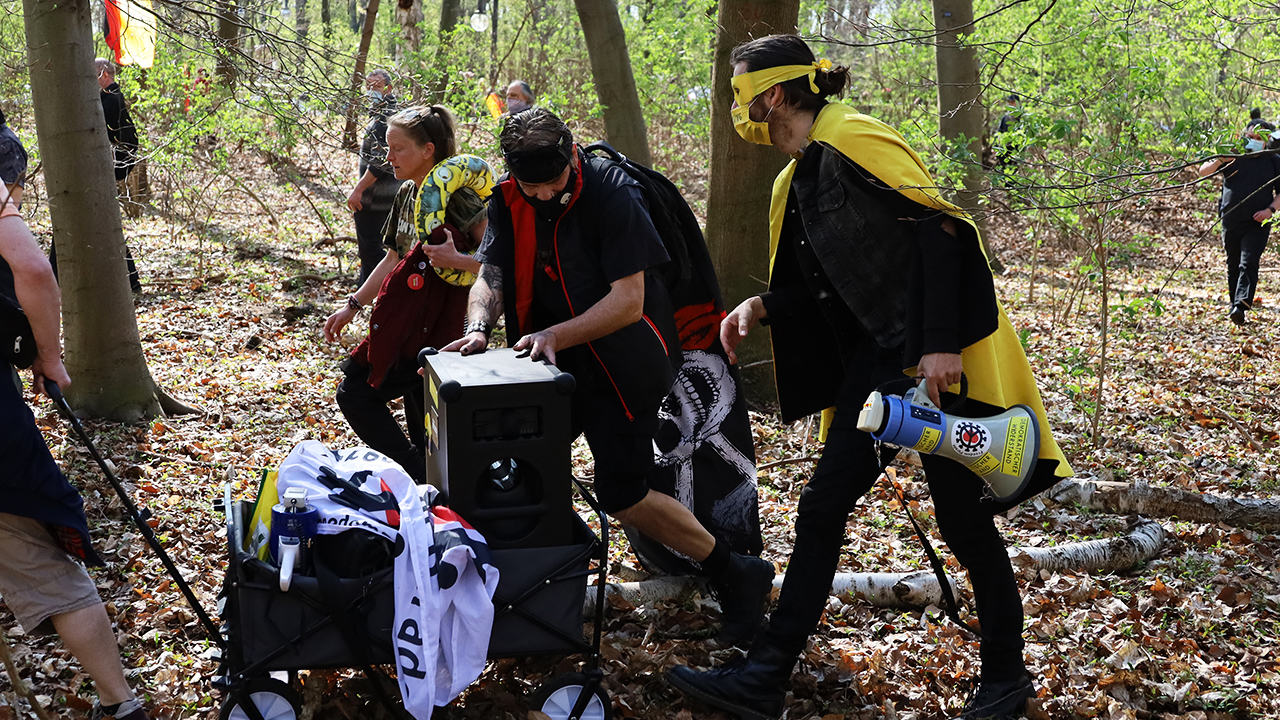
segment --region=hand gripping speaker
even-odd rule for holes
[[[932,404],[923,391],[913,388],[903,396],[871,392],[859,415],[858,428],[869,433],[879,441],[949,458],[963,464],[984,480],[997,500],[1004,501],[1016,497],[1025,487],[1036,465],[1040,442],[1040,432],[1035,413],[1027,405],[1017,405],[993,417],[971,418],[948,414]]]

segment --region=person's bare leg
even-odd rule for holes
[[[129,699],[134,696],[126,680],[115,636],[103,605],[97,604],[92,606],[53,616],[51,620],[58,634],[67,648],[76,658],[95,683],[100,702],[104,705],[113,705]]]
[[[636,528],[647,536],[680,553],[697,561],[705,560],[715,547],[716,540],[701,524],[689,509],[673,497],[650,489],[647,494],[638,504],[612,514],[620,523]]]

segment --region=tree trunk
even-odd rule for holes
[[[357,120],[360,109],[361,87],[365,77],[365,66],[373,32],[376,25],[377,13],[381,0],[369,0],[351,82],[343,139],[343,147],[351,151],[357,147],[356,133],[357,129]]]
[[[1094,510],[1119,514],[1137,514],[1150,516],[1175,518],[1186,521],[1217,523],[1269,532],[1280,530],[1280,500],[1240,499],[1191,492],[1173,488],[1111,481],[1064,479],[1049,491],[1050,497],[1059,502],[1074,502]]]
[[[89,0],[68,0],[58,3],[24,0],[24,20],[28,49],[30,81],[37,133],[47,186],[54,239],[58,251],[65,331],[65,364],[73,382],[64,392],[71,406],[89,415],[127,421],[162,414],[156,388],[144,359],[127,274],[124,238],[104,117],[93,72],[94,45],[92,39]]]
[[[331,37],[331,23],[332,19],[331,6],[331,0],[321,0],[321,19],[324,37],[327,39]]]
[[[1027,547],[1010,549],[1009,554],[1015,566],[1034,570],[1112,572],[1127,570],[1158,555],[1167,538],[1167,533],[1158,521],[1142,520],[1137,523],[1126,536],[1064,544],[1050,547]]]
[[[234,50],[238,41],[237,0],[222,0],[218,5],[218,43],[215,66],[215,72],[220,79],[221,84],[228,89],[234,88],[236,77],[236,68],[233,60]]]
[[[627,47],[625,33],[614,0],[574,0],[590,57],[594,82],[599,101],[603,108],[607,139],[617,150],[640,164],[651,165],[645,122],[636,87]]]
[[[309,32],[309,21],[307,15],[307,0],[295,0],[295,28],[298,35],[305,40]]]
[[[1127,536],[1073,543],[1046,548],[1009,548],[1008,553],[1014,566],[1034,570],[1091,572],[1110,572],[1127,569],[1156,557],[1168,538],[1162,526],[1154,521],[1142,521],[1133,527]],[[909,573],[838,573],[833,577],[832,596],[850,595],[876,607],[901,608],[923,608],[932,605],[942,607],[941,586],[932,571],[916,571]],[[659,577],[638,582],[606,584],[606,595],[634,605],[641,605],[659,600],[680,602],[708,585],[703,577]],[[589,615],[594,610],[595,588],[589,585],[584,602],[584,614]],[[948,580],[958,600],[961,584],[958,578],[948,575]],[[786,576],[776,576],[772,584],[780,589]]]
[[[948,154],[958,157],[965,167],[964,190],[957,192],[954,202],[974,214],[980,228],[983,248],[993,269],[1000,271],[1004,268],[992,251],[986,235],[986,222],[978,211],[983,186],[981,161],[984,135],[986,131],[985,110],[982,106],[978,56],[975,48],[964,45],[965,37],[972,33],[974,17],[972,0],[933,0],[935,27],[939,34],[935,51],[937,71],[939,130]]]
[[[498,42],[499,30],[499,0],[489,0],[490,4],[490,72],[488,85],[496,88],[499,69]]]
[[[799,8],[799,0],[720,0],[717,22],[719,29],[713,58],[711,122],[711,170],[707,208],[706,241],[718,275],[726,308],[732,309],[743,300],[767,290],[768,266],[768,212],[773,181],[787,159],[774,148],[750,144],[738,137],[729,118],[733,97],[730,81],[733,72],[728,60],[732,48],[744,41],[769,34],[795,32]],[[776,395],[771,365],[767,363],[741,371],[748,396],[758,402],[770,402]],[[741,343],[736,351],[742,366],[769,359],[771,351],[766,333],[755,332]]]
[[[432,87],[435,95],[435,100],[443,99],[448,87],[449,75],[449,59],[453,46],[454,35],[463,16],[461,6],[461,0],[442,0],[440,17],[438,29],[438,42],[435,63],[435,80]]]
[[[440,35],[443,36],[455,30],[457,25],[461,22],[463,16],[461,6],[461,0],[442,0],[439,28]]]
[[[397,60],[403,62],[407,53],[415,56],[420,49],[422,38],[422,31],[420,25],[424,18],[421,0],[397,0],[397,8],[396,15],[401,28],[401,36],[403,43],[397,47]]]

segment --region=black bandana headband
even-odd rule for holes
[[[561,138],[557,144],[528,150],[507,152],[504,156],[508,171],[520,182],[531,184],[539,184],[549,182],[558,177],[568,166],[572,151],[572,142],[567,138]]]

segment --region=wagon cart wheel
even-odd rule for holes
[[[587,677],[580,672],[561,675],[542,685],[531,696],[529,704],[530,709],[540,711],[553,720],[568,720],[569,717],[587,682]],[[580,720],[611,720],[611,704],[608,694],[603,687],[597,687],[589,699]]]
[[[301,705],[298,695],[287,683],[271,678],[264,677],[251,680],[246,683],[245,689],[254,705],[264,720],[297,720],[301,710]],[[219,720],[250,720],[250,715],[240,703],[235,693],[228,692],[219,714]]]

